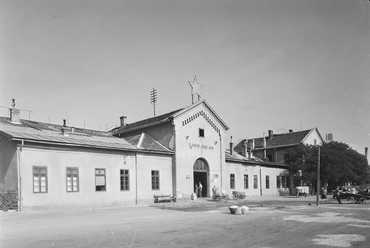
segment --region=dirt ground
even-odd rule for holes
[[[258,247],[262,248],[295,247],[370,247],[370,203],[360,204],[345,201],[341,205],[332,199],[326,202],[321,202],[317,207],[315,203],[315,197],[299,198],[281,197],[277,198],[262,198],[248,199],[243,202],[232,201],[222,204],[213,202],[208,199],[175,203],[163,203],[150,205],[128,206],[94,209],[78,209],[51,211],[15,212],[17,211],[0,212],[0,248],[36,247],[40,248],[49,247]],[[239,206],[247,206],[250,210],[244,215],[231,215],[228,206],[237,204]]]

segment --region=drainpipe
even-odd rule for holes
[[[135,179],[136,177],[135,183],[136,185],[135,186],[136,190],[135,195],[135,204],[138,205],[138,175],[137,160],[137,153],[135,153]]]
[[[219,133],[220,143],[219,141],[220,149],[220,191],[222,195],[222,180],[223,182],[222,177],[222,140],[221,133]]]
[[[21,180],[21,155],[22,149],[24,145],[24,140],[21,140],[21,142],[22,142],[20,147],[17,147],[17,168],[18,174],[17,172],[18,180],[18,186],[17,184],[18,190],[18,210],[21,211],[22,211],[22,201]]]
[[[262,187],[262,166],[260,166],[260,192],[261,198],[263,196]]]

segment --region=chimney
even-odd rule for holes
[[[20,124],[20,110],[15,108],[16,104],[15,103],[15,99],[12,99],[12,104],[10,110],[9,108],[10,112],[10,121],[11,123]]]
[[[230,146],[230,155],[233,155],[233,146],[232,137],[231,135]]]
[[[120,127],[122,127],[126,126],[126,121],[127,117],[125,116],[121,116],[120,119]]]
[[[368,159],[368,147],[365,147],[365,158]]]
[[[268,130],[268,136],[270,139],[273,135],[273,130]]]
[[[64,118],[63,120],[62,135],[68,137],[69,137],[69,134],[70,130],[67,126],[66,124],[66,120]]]
[[[289,129],[289,133],[292,133],[294,131],[291,129]]]

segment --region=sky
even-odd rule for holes
[[[119,116],[127,116],[128,123],[152,117],[154,112],[150,97],[150,91],[157,89],[156,116],[191,105],[191,89],[189,83],[196,79],[202,86],[201,95],[229,127],[227,139],[232,135],[234,141],[244,138],[261,137],[270,130],[280,133],[290,130],[298,131],[317,127],[324,138],[327,133],[333,133],[334,140],[346,143],[362,154],[370,143],[370,2],[366,0],[231,0],[173,1],[153,0],[149,1],[103,0],[5,0],[0,2],[0,116],[7,116],[12,99],[16,99],[16,107],[21,109],[21,118],[61,124],[65,118],[70,126],[102,130],[119,124]]]

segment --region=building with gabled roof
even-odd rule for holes
[[[318,129],[316,128],[306,130],[298,131],[289,130],[289,133],[274,134],[272,130],[269,130],[267,136],[248,139],[242,139],[236,144],[235,149],[238,153],[246,155],[246,154],[250,153],[259,158],[272,162],[280,163],[284,163],[284,154],[286,153],[286,149],[298,146],[299,144],[316,145],[321,145],[324,141]]]
[[[226,133],[229,128],[204,99],[187,107],[154,117],[128,124],[125,117],[120,117],[120,126],[104,132],[67,126],[65,122],[61,125],[22,120],[15,105],[10,109],[10,118],[0,116],[0,191],[13,190],[18,191],[19,209],[51,209],[81,207],[93,207],[130,204],[153,203],[153,195],[172,195],[189,199],[195,190],[195,184],[203,184],[202,197],[211,197],[213,187],[230,195],[235,191],[242,192],[249,196],[278,195],[280,189],[276,187],[282,174],[286,173],[287,166],[280,163],[264,160],[253,154],[249,156],[238,154],[232,145],[227,150]]]

